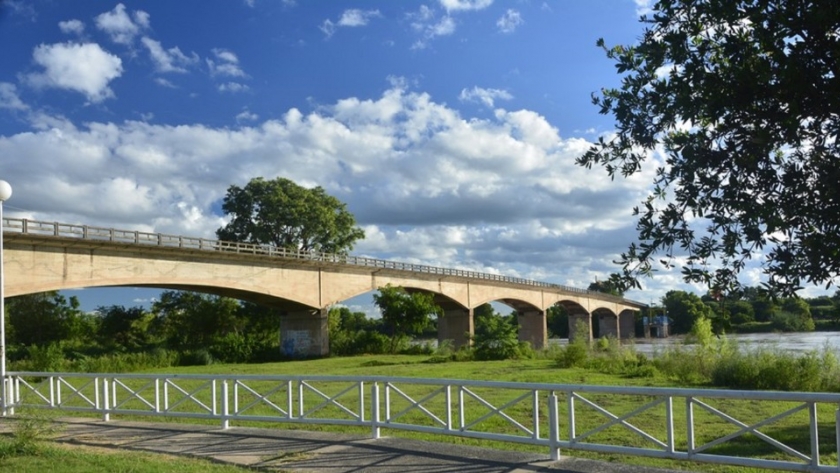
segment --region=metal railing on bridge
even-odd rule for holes
[[[547,450],[553,460],[559,458],[561,449],[578,450],[808,472],[839,472],[836,450],[840,440],[840,394],[573,385],[382,377],[131,374],[91,374],[36,372],[12,372],[7,375],[12,409],[35,408],[94,413],[107,421],[113,415],[210,419],[227,428],[233,423],[272,422],[353,426],[367,428],[373,438],[380,438],[382,428],[532,445]],[[822,442],[820,431],[831,440]]]
[[[626,302],[641,306],[646,304],[611,295],[557,284],[495,274],[423,265],[348,255],[291,250],[270,245],[252,244],[119,229],[12,218],[3,218],[3,232],[113,242],[117,243],[208,251],[218,251],[241,254],[260,255],[277,258],[303,260],[407,271],[446,276],[451,276],[557,289],[571,293],[577,293],[615,302]]]

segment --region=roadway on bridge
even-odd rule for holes
[[[267,471],[346,473],[374,472],[379,473],[443,472],[494,473],[532,473],[539,472],[562,473],[666,473],[674,471],[565,457],[553,463],[544,455],[387,437],[375,440],[357,435],[291,430],[233,427],[225,431],[209,426],[118,421],[105,422],[86,418],[58,419],[61,429],[56,440],[74,445],[126,449],[205,458]],[[0,423],[0,432],[10,430],[12,419]]]

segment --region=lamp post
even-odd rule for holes
[[[9,390],[7,385],[6,374],[6,357],[5,324],[5,308],[4,301],[5,297],[4,290],[5,283],[4,268],[3,241],[3,230],[4,226],[3,213],[3,203],[11,197],[12,193],[12,189],[9,183],[0,179],[0,397],[0,413],[3,417],[7,415],[8,399]]]

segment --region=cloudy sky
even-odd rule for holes
[[[208,237],[226,221],[219,205],[229,184],[244,185],[253,177],[286,177],[306,186],[319,185],[346,203],[368,235],[352,252],[357,255],[496,273],[584,287],[618,269],[611,263],[635,236],[631,209],[648,194],[652,165],[634,179],[611,181],[601,169],[587,170],[573,164],[589,142],[611,131],[615,123],[590,104],[591,92],[617,85],[619,77],[595,42],[601,36],[609,45],[633,43],[643,32],[637,17],[647,8],[644,0],[543,1],[539,0],[311,1],[298,0],[62,1],[0,0],[0,177],[12,183],[15,195],[4,205],[7,216]],[[102,304],[134,305],[154,297],[154,290],[73,290],[87,308]],[[628,293],[630,298],[649,303],[673,288],[687,289],[676,270],[644,282],[645,290]],[[745,283],[757,283],[756,271],[744,274]]]

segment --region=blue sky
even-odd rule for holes
[[[591,105],[590,94],[619,84],[619,75],[595,42],[602,36],[608,45],[633,43],[643,32],[638,18],[648,7],[646,0],[537,1],[533,0],[319,1],[288,0],[68,1],[0,1],[0,176],[11,183],[15,193],[5,207],[7,216],[208,237],[226,221],[218,206],[229,184],[244,185],[252,177],[285,177],[307,186],[319,185],[346,203],[368,235],[353,254],[518,276],[581,287],[618,269],[611,263],[635,236],[631,209],[649,193],[653,165],[632,179],[611,182],[603,171],[582,169],[573,162],[599,134],[610,134],[615,122]],[[146,303],[156,292],[144,289],[68,291],[79,296],[84,306]],[[661,274],[627,296],[645,302],[658,299],[669,289],[688,289],[675,270]],[[759,282],[758,269],[751,266],[742,279],[750,285]]]

